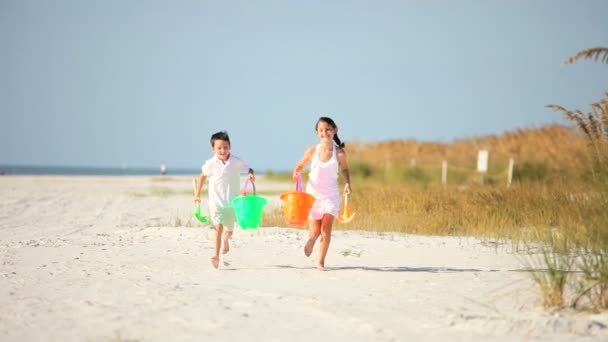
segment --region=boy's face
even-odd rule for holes
[[[230,145],[227,141],[223,140],[215,140],[212,148],[212,152],[217,155],[218,158],[223,161],[227,161],[230,155]]]

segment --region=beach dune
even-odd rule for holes
[[[335,231],[326,263],[328,272],[316,271],[317,247],[309,259],[302,254],[307,232],[302,229],[275,227],[235,231],[230,253],[222,257],[219,271],[210,266],[213,231],[192,218],[191,177],[181,176],[0,176],[0,341],[404,341],[408,340],[509,341],[516,340],[569,341],[578,339],[608,341],[608,314],[546,310],[542,308],[538,291],[522,263],[526,256],[515,252],[508,242],[461,237],[434,237],[358,231]],[[258,191],[288,191],[292,186],[266,181],[261,175],[257,183]],[[280,205],[275,196],[270,194],[272,205]]]

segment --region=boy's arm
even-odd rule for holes
[[[194,197],[194,202],[200,202],[200,194],[203,188],[204,182],[205,182],[207,177],[202,173],[199,176],[196,187]]]

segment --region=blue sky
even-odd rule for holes
[[[24,165],[157,167],[163,162],[174,168],[198,168],[210,155],[209,138],[214,131],[228,130],[234,152],[259,170],[292,168],[306,147],[317,142],[313,127],[318,117],[326,114],[336,120],[342,140],[368,142],[395,139],[447,142],[457,138],[473,137],[554,123],[568,123],[543,106],[553,103],[584,111],[608,89],[608,65],[585,60],[562,68],[560,62],[581,49],[608,45],[608,1],[517,0],[513,1],[429,1],[244,1],[0,0],[0,164]]]

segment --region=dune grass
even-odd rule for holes
[[[151,186],[147,193],[141,192],[132,192],[130,196],[139,197],[164,197],[175,196],[192,195],[192,190],[186,189],[174,189],[173,187],[163,186]]]
[[[525,253],[522,261],[539,287],[541,298],[546,307],[589,309],[600,311],[608,308],[608,193],[589,184],[566,184],[535,182],[515,183],[510,187],[493,185],[460,187],[435,185],[424,187],[367,182],[356,185],[354,194],[349,200],[349,207],[357,216],[348,225],[335,221],[334,230],[359,230],[379,232],[398,232],[412,234],[454,236],[472,236],[502,241],[508,241]],[[277,208],[264,211],[263,226],[285,226],[282,208]]]
[[[587,164],[582,168],[585,181],[592,189],[589,203],[598,209],[592,213],[581,217],[582,229],[566,225],[560,227],[558,238],[544,245],[542,265],[546,266],[547,270],[541,277],[538,272],[533,272],[534,278],[540,288],[546,307],[573,307],[600,311],[608,309],[608,92],[599,101],[591,104],[589,112],[585,113],[579,110],[570,110],[558,105],[548,105],[547,107],[563,114],[565,118],[573,122],[585,138],[587,153],[590,157]],[[581,51],[565,60],[563,64],[571,64],[582,58],[592,59],[608,63],[608,47],[599,47]],[[568,294],[567,286],[570,290]]]
[[[572,186],[548,186],[541,184],[516,184],[511,187],[483,186],[474,186],[466,188],[435,186],[423,189],[373,183],[365,183],[357,186],[355,191],[349,200],[349,206],[357,215],[353,222],[346,224],[336,222],[335,228],[387,232],[385,231],[430,235],[483,236],[516,240],[528,239],[534,232],[560,226],[583,226],[582,217],[597,215],[600,208],[587,188]],[[284,224],[281,209],[265,211],[264,225],[275,226]]]

